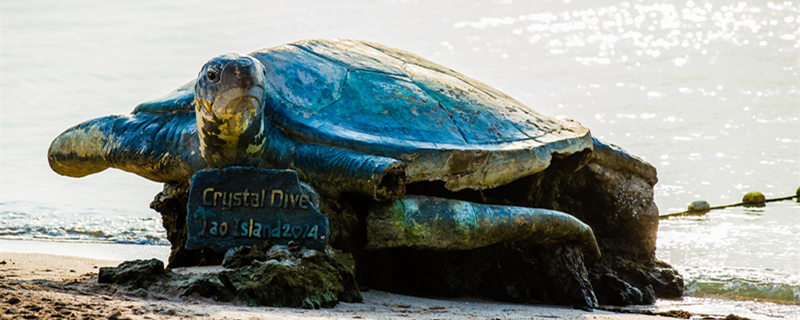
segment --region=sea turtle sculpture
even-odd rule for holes
[[[497,187],[548,168],[553,156],[562,157],[592,148],[590,131],[572,120],[560,120],[541,115],[494,88],[410,53],[369,42],[346,40],[308,40],[257,51],[247,55],[227,54],[211,59],[202,68],[197,78],[161,99],[141,104],[129,115],[104,117],[88,121],[67,130],[54,140],[48,152],[50,166],[59,174],[80,177],[114,167],[160,182],[188,181],[196,170],[237,165],[296,170],[302,180],[330,194],[357,192],[375,198],[368,227],[368,248],[409,247],[441,249],[470,249],[508,240],[529,240],[535,242],[573,241],[582,244],[591,257],[600,256],[591,228],[568,214],[550,210],[511,206],[481,204],[426,195],[405,195],[405,184],[426,181],[440,181],[451,191],[466,189],[480,190]]]

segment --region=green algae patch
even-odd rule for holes
[[[320,308],[329,308],[335,306],[339,301],[358,302],[362,300],[353,272],[354,266],[352,257],[343,257],[347,255],[330,249],[324,253],[319,251],[303,249],[299,256],[285,256],[281,259],[271,259],[264,261],[255,260],[248,266],[224,271],[220,274],[233,288],[234,295],[231,300],[243,304],[281,307]]]
[[[292,307],[313,309],[334,307],[339,301],[352,302],[361,302],[362,298],[355,278],[355,261],[352,256],[329,247],[324,251],[295,247],[260,245],[250,247],[241,247],[226,254],[224,264],[233,268],[212,268],[201,272],[181,273],[164,269],[163,263],[157,259],[129,261],[124,262],[117,267],[101,268],[99,278],[99,283],[114,283],[127,290],[144,290],[145,295],[154,293],[185,297],[203,297],[252,306]]]

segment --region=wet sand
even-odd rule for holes
[[[47,254],[0,252],[0,318],[5,319],[184,319],[189,318],[226,319],[535,319],[539,318],[558,319],[672,319],[664,317],[630,314],[618,314],[601,310],[587,311],[555,306],[525,305],[469,299],[448,299],[413,297],[372,290],[362,292],[364,303],[342,303],[331,309],[310,310],[289,308],[253,307],[216,302],[205,298],[169,296],[141,291],[127,291],[114,285],[97,283],[98,267],[115,266],[122,261],[116,260],[105,260]]]

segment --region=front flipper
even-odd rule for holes
[[[145,113],[181,113],[194,111],[194,87],[197,80],[192,80],[175,90],[160,98],[142,103],[133,110],[132,114]]]
[[[295,169],[304,179],[321,187],[332,193],[339,191],[354,191],[371,196],[378,201],[400,198],[405,192],[405,181],[406,175],[405,166],[402,162],[395,159],[360,153],[338,148],[308,144],[298,144],[290,149],[292,156],[292,160],[289,167]]]
[[[513,206],[481,204],[458,200],[419,195],[408,195],[398,200],[383,203],[371,209],[367,221],[367,249],[380,249],[402,247],[444,250],[468,250],[508,241],[527,241],[538,244],[578,243],[583,249],[584,255],[589,261],[601,257],[598,245],[590,227],[571,215],[558,211],[543,209]]]
[[[336,147],[300,142],[298,138],[292,139],[288,138],[270,122],[266,122],[263,126],[263,133],[258,135],[256,139],[263,139],[263,145],[253,145],[247,146],[247,152],[260,155],[263,161],[259,166],[267,168],[292,169],[296,170],[302,180],[318,188],[328,194],[333,195],[345,192],[353,192],[369,196],[378,201],[398,199],[405,194],[406,166],[402,161],[391,158],[357,152]],[[251,160],[256,156],[250,156]]]
[[[60,174],[75,177],[80,177],[99,172],[111,167],[134,173],[151,180],[159,182],[188,180],[194,171],[208,167],[199,152],[195,116],[193,112],[179,113],[153,113],[141,112],[136,114],[125,116],[108,116],[87,121],[65,131],[52,142],[48,152],[49,164],[54,171]]]

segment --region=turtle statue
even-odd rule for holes
[[[247,55],[225,54],[209,60],[195,79],[162,98],[138,105],[130,115],[115,115],[89,120],[65,131],[52,142],[48,154],[50,167],[59,174],[80,177],[114,167],[160,182],[188,181],[200,169],[239,166],[296,170],[301,180],[331,196],[344,192],[364,194],[375,200],[367,219],[367,249],[404,247],[455,250],[467,250],[505,241],[529,241],[533,243],[579,243],[587,257],[598,257],[600,253],[591,227],[563,212],[518,206],[477,203],[422,194],[406,194],[406,184],[421,182],[439,182],[449,191],[492,189],[547,169],[552,159],[592,149],[593,142],[589,130],[574,121],[557,119],[542,115],[494,88],[408,52],[365,41],[343,40],[307,40],[252,52]]]

